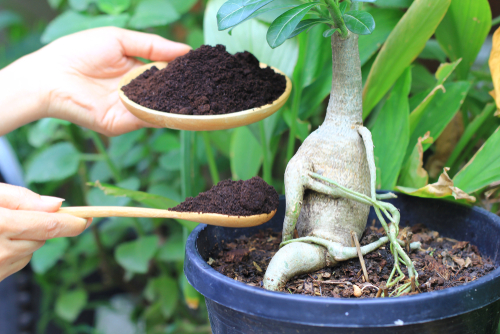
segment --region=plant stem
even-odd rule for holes
[[[260,121],[259,124],[260,133],[263,157],[263,177],[264,181],[270,184],[272,181],[271,168],[272,168],[269,157],[269,151],[266,138],[264,125],[264,121]]]
[[[213,185],[217,184],[220,180],[218,171],[216,163],[211,146],[210,145],[210,139],[208,133],[209,132],[204,131],[202,132],[203,140],[205,145],[205,149],[207,157],[210,172],[212,180]]]
[[[492,27],[497,25],[500,24],[500,16],[499,16],[495,18],[494,18],[491,23],[491,25]]]
[[[94,143],[99,153],[103,155],[104,159],[108,165],[113,175],[115,182],[120,182],[122,179],[119,169],[116,166],[111,159],[105,148],[104,144],[101,139],[97,133],[93,131],[89,131],[90,136]]]
[[[191,162],[192,138],[192,134],[188,131],[180,131],[181,143],[181,177],[182,181],[181,183],[182,197],[185,198],[192,196],[192,190],[191,167],[192,169]]]
[[[333,20],[335,24],[335,27],[339,29],[340,30],[340,34],[343,39],[347,38],[348,34],[349,33],[347,28],[342,17],[342,14],[338,5],[332,0],[326,0],[329,6],[328,7],[330,13]]]

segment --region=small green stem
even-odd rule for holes
[[[97,133],[93,131],[89,131],[90,136],[94,143],[98,151],[102,156],[103,154],[104,159],[108,165],[113,175],[113,177],[116,182],[120,182],[122,179],[119,169],[116,166],[111,159],[105,148],[104,144],[101,139]]]
[[[103,155],[99,154],[82,153],[81,155],[80,153],[80,159],[86,161],[101,161],[105,160],[105,157]]]
[[[495,18],[494,18],[491,23],[491,25],[492,27],[497,25],[500,24],[500,16],[499,16]]]
[[[272,171],[271,167],[272,168],[269,157],[269,149],[267,143],[265,132],[264,124],[264,120],[259,122],[260,135],[263,157],[263,178],[265,182],[270,183],[272,182],[272,177],[271,173]]]
[[[343,39],[347,38],[348,34],[349,33],[347,28],[342,17],[342,14],[340,10],[339,5],[332,0],[326,0],[329,6],[328,8],[332,18],[335,24],[335,27],[339,29],[340,30],[340,34]]]
[[[217,184],[220,180],[218,171],[216,163],[211,146],[210,145],[210,139],[208,133],[209,132],[203,131],[202,134],[205,147],[205,150],[208,162],[210,172],[213,185]]]
[[[180,131],[181,141],[181,177],[182,181],[181,185],[182,195],[183,198],[192,197],[192,177],[191,172],[192,166],[191,162],[192,138],[192,134],[188,131]]]

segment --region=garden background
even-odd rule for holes
[[[269,23],[292,5],[301,4],[300,0],[274,0],[276,9],[236,27],[231,34],[217,31],[215,14],[224,0],[0,0],[0,68],[62,36],[85,29],[110,25],[154,33],[196,48],[203,44],[224,44],[230,52],[251,51],[263,62],[280,69],[293,79],[293,93],[284,108],[264,121],[236,129],[211,132],[192,132],[161,129],[144,129],[113,138],[109,138],[60,120],[43,119],[6,135],[23,166],[27,186],[38,193],[66,198],[65,205],[141,205],[165,208],[197,194],[222,179],[247,179],[258,174],[283,194],[283,176],[286,164],[300,144],[323,120],[331,84],[331,49],[329,43],[317,43],[326,27],[317,26],[273,50],[263,42]],[[468,0],[454,0],[440,12],[438,4],[449,0],[415,0],[424,9],[428,2],[436,4],[436,9],[427,15],[416,10],[402,20],[413,0],[379,0],[364,7],[376,18],[375,32],[359,38],[364,88],[364,121],[373,133],[380,188],[454,200],[451,192],[438,196],[429,185],[437,181],[445,166],[454,185],[477,198],[475,205],[500,214],[500,118],[494,116],[497,109],[489,93],[493,88],[488,62],[493,33],[500,23],[500,2],[493,0]],[[210,333],[203,299],[187,282],[182,271],[185,239],[196,224],[183,221],[156,219],[110,218],[95,219],[92,227],[79,237],[54,239],[34,254],[30,267],[24,270],[34,281],[36,321],[27,323],[27,328],[37,333]]]

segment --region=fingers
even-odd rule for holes
[[[29,254],[29,255],[10,263],[8,261],[6,264],[0,265],[0,281],[1,281],[7,277],[19,271],[25,267],[28,264],[32,257],[32,254]]]
[[[117,37],[123,49],[123,55],[131,57],[140,57],[156,61],[170,61],[190,51],[191,49],[188,45],[171,41],[157,35],[115,28],[117,35]]]
[[[27,211],[19,210],[15,211],[4,209],[0,209],[0,235],[13,240],[45,240],[60,237],[70,237],[78,235],[87,228],[91,221],[86,219],[75,217],[68,214]]]
[[[64,199],[48,196],[41,196],[33,192],[26,188],[0,183],[0,207],[1,207],[13,210],[24,210],[37,211],[54,212],[59,209]]]

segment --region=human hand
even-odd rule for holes
[[[5,133],[14,128],[39,118],[48,117],[63,119],[109,136],[115,136],[144,127],[154,126],[138,119],[127,110],[119,99],[117,88],[122,75],[143,63],[132,57],[140,57],[156,61],[169,61],[188,52],[191,48],[184,44],[173,42],[156,35],[110,27],[87,30],[60,38],[41,49],[17,61],[2,71],[8,75],[0,76],[0,88],[4,88],[3,92],[17,97],[16,101],[7,101],[1,105],[21,104],[20,98],[31,100],[32,112],[26,113],[23,119],[16,119],[11,122],[16,126],[3,131]],[[21,77],[24,85],[31,85],[29,90],[23,94],[18,90],[28,88],[12,84]],[[2,127],[10,127],[7,125],[0,125],[0,135],[2,134]],[[15,110],[11,106],[12,112],[19,114],[19,110]],[[9,118],[8,112],[4,110]]]
[[[31,259],[33,253],[43,245],[47,239],[62,237],[76,236],[84,231],[91,221],[66,214],[55,213],[61,206],[63,199],[39,195],[25,188],[0,183],[0,281],[25,267]]]

